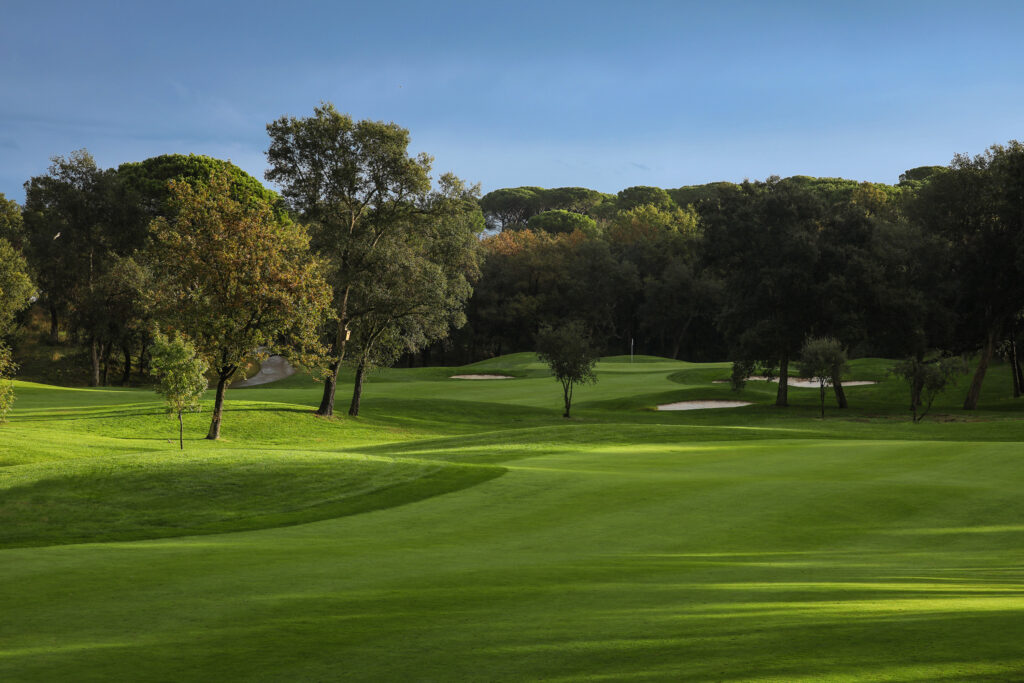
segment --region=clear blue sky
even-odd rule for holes
[[[267,122],[285,114],[305,116],[323,99],[355,117],[391,120],[411,130],[413,151],[433,154],[437,171],[451,170],[488,190],[514,185],[585,186],[611,192],[637,184],[671,186],[799,173],[896,183],[899,173],[912,166],[947,163],[956,152],[978,153],[990,144],[1024,136],[1024,2],[558,2],[213,2],[50,2],[39,0],[0,6],[0,192],[21,202],[26,178],[46,171],[49,157],[86,147],[103,167],[166,153],[199,153],[228,158],[262,180]]]

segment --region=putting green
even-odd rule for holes
[[[320,420],[310,415],[319,387],[299,376],[261,387],[229,391],[222,442],[203,442],[208,413],[188,417],[185,453],[175,447],[176,423],[163,415],[153,395],[143,390],[78,390],[19,384],[16,410],[0,438],[0,680],[778,680],[1013,680],[1024,673],[1024,461],[1022,405],[1008,398],[1006,368],[995,367],[978,413],[959,412],[960,390],[943,397],[924,424],[910,424],[903,388],[885,374],[885,360],[855,361],[855,374],[879,384],[848,389],[852,408],[817,420],[817,390],[793,388],[789,410],[771,407],[775,387],[755,382],[739,393],[711,382],[729,375],[726,364],[699,365],[644,358],[607,359],[598,366],[599,384],[578,390],[573,420],[560,419],[561,389],[527,353],[458,368],[459,373],[511,375],[516,382],[453,382],[452,367],[389,371],[370,378],[360,419]],[[739,410],[658,412],[655,405],[686,400],[745,400],[756,404]]]

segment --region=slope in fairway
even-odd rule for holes
[[[793,389],[790,410],[772,409],[773,387],[752,385],[738,395],[712,381],[728,375],[728,367],[655,360],[631,364],[609,359],[599,365],[600,384],[581,390],[573,421],[559,418],[559,389],[528,354],[458,368],[459,373],[512,375],[504,382],[456,382],[451,368],[391,371],[370,381],[361,418],[326,422],[309,416],[319,388],[301,378],[230,393],[222,443],[191,439],[183,455],[165,441],[174,431],[149,392],[68,390],[22,385],[13,421],[0,429],[0,517],[4,532],[0,564],[0,680],[582,680],[1013,680],[1024,673],[1024,508],[1020,408],[1000,397],[1001,367],[989,378],[982,411],[968,416],[953,409],[959,396],[944,397],[935,421],[913,426],[902,412],[904,388],[885,378],[883,361],[855,362],[857,374],[880,384],[849,389],[852,411],[818,421],[815,389]],[[743,410],[657,412],[659,403],[707,399],[752,401]],[[188,426],[201,437],[205,414]]]

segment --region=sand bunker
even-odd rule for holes
[[[296,370],[286,359],[280,356],[274,355],[262,361],[260,371],[255,375],[247,379],[235,382],[231,384],[231,388],[243,388],[265,384],[280,380],[295,374]]]
[[[790,377],[787,382],[787,386],[805,388],[819,388],[819,380],[802,378]],[[878,383],[874,381],[858,380],[842,380],[842,386],[845,387],[871,385]],[[765,381],[778,382],[778,378],[770,379],[763,376],[752,376],[746,379],[750,381]],[[713,383],[729,383],[731,380],[714,380]]]
[[[508,379],[512,379],[512,376],[489,374],[464,374],[462,375],[454,375],[449,378],[456,379],[479,380]]]
[[[732,408],[753,405],[749,402],[721,400],[692,400],[658,405],[656,410],[663,411],[672,411],[723,408]]]

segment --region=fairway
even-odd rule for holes
[[[578,388],[571,420],[561,419],[561,389],[534,355],[525,352],[457,368],[394,369],[369,376],[360,418],[325,420],[312,416],[322,389],[303,375],[228,393],[221,442],[203,441],[210,411],[186,416],[185,450],[177,450],[177,423],[145,389],[70,389],[16,382],[18,399],[8,424],[0,426],[0,681],[391,680],[1003,681],[1024,679],[1024,404],[1009,398],[1010,375],[1003,365],[992,367],[977,412],[959,411],[965,382],[941,396],[924,423],[910,423],[907,388],[887,373],[891,360],[854,360],[848,377],[878,383],[847,388],[851,408],[818,418],[818,389],[790,388],[790,409],[772,407],[776,386],[758,381],[735,393],[726,385],[730,364],[694,364],[649,357],[607,357],[597,366],[598,384]],[[752,402],[739,409],[657,411],[660,404],[708,400]],[[461,381],[455,374],[510,376],[503,381]],[[340,406],[351,386],[347,377],[338,392]]]

